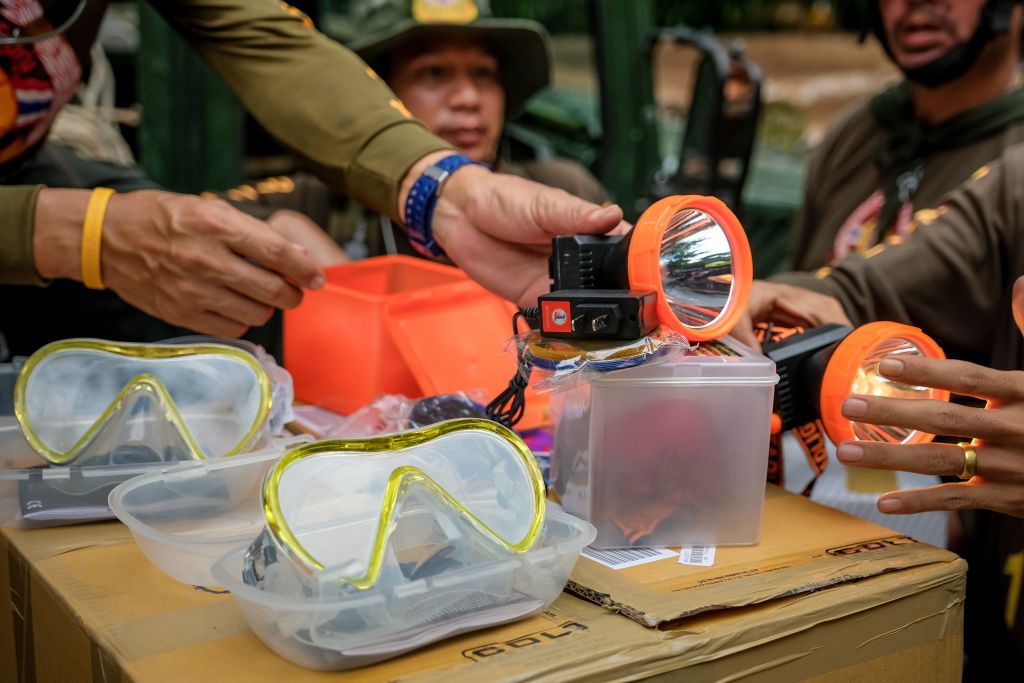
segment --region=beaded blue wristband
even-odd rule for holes
[[[466,165],[486,165],[472,160],[461,154],[452,154],[425,169],[410,191],[404,209],[404,217],[409,239],[414,248],[423,255],[434,259],[446,256],[445,252],[433,237],[432,226],[433,212],[444,185],[453,172]]]

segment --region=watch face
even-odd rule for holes
[[[429,177],[439,184],[449,175],[449,171],[446,170],[435,165],[431,165],[424,170],[423,175]]]

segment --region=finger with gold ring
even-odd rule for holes
[[[962,472],[958,475],[960,480],[970,480],[976,475],[977,453],[973,444],[969,442],[961,442],[957,445],[963,450],[964,456],[964,464]]]

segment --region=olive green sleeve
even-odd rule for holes
[[[415,121],[390,90],[355,54],[317,32],[302,14],[275,0],[165,0],[152,3],[237,93],[246,109],[281,142],[305,158],[314,172],[337,189],[378,212],[395,217],[400,181],[417,160],[429,153],[451,147],[427,131],[421,123]]]
[[[33,236],[36,200],[39,192],[43,186],[0,186],[0,214],[3,218],[4,225],[0,232],[0,284],[37,285],[44,285],[45,281],[38,274],[35,267],[33,248]]]
[[[1024,146],[1005,152],[1000,163],[980,169],[973,179],[949,196],[937,213],[926,222],[917,222],[913,233],[904,239],[893,239],[864,253],[850,255],[834,267],[817,273],[782,274],[772,280],[796,285],[836,297],[855,325],[882,319],[916,325],[935,338],[944,348],[983,353],[990,348],[1000,316],[1004,314],[1014,277],[1009,255],[1019,254],[1024,213],[1017,190],[1024,181]]]

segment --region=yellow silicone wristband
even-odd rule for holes
[[[88,203],[83,224],[81,252],[81,266],[83,282],[89,289],[104,289],[101,271],[101,252],[103,223],[106,210],[110,198],[114,193],[114,189],[99,187],[93,190]]]

